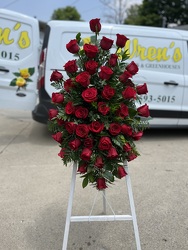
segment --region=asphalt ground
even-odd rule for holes
[[[51,138],[46,126],[32,120],[30,112],[24,112],[0,110],[0,250],[61,250],[62,246],[72,170],[71,166],[65,167],[58,156],[59,148],[57,143]],[[131,179],[138,225],[142,250],[188,250],[188,129],[153,130],[146,131],[141,140],[136,143],[141,156],[129,163],[129,172]],[[132,250],[136,249],[133,226],[131,221],[120,221],[118,222],[77,222],[71,223],[67,250]],[[81,180],[78,175],[76,182],[76,187],[73,206],[73,215],[89,215],[95,197],[98,192],[92,215],[101,214],[102,210],[102,194],[89,186],[83,190],[81,186]],[[129,214],[130,210],[125,182],[123,179],[115,182],[115,184],[107,189],[106,196],[116,214]],[[107,213],[111,215],[111,210],[107,206]]]

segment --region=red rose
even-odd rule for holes
[[[125,45],[127,41],[128,40],[130,39],[125,36],[120,34],[116,34],[117,37],[116,44],[118,47],[123,48]]]
[[[129,143],[125,143],[123,147],[124,151],[127,152],[131,151],[131,147]]]
[[[89,72],[90,76],[91,75],[95,74],[98,67],[98,63],[97,62],[93,60],[90,60],[86,62],[85,65],[86,71]]]
[[[129,111],[127,106],[123,103],[121,103],[120,107],[117,111],[117,115],[121,117],[122,118],[123,118],[129,115]]]
[[[75,108],[72,102],[68,102],[65,107],[65,113],[69,115],[72,114],[74,114],[75,110]]]
[[[109,80],[113,73],[113,71],[111,70],[112,69],[106,66],[101,66],[100,69],[101,71],[99,73],[99,77],[103,80]]]
[[[137,141],[138,140],[140,140],[143,135],[143,131],[138,131],[140,132],[136,132],[132,134],[133,139]]]
[[[118,176],[120,179],[126,176],[127,174],[127,173],[124,168],[123,166],[119,166],[118,169]]]
[[[127,86],[135,87],[135,85],[132,81],[131,79],[128,79],[125,84]]]
[[[136,90],[132,87],[128,86],[122,93],[123,98],[126,99],[133,99],[131,98],[136,99]]]
[[[82,152],[80,158],[81,156],[81,159],[85,161],[89,161],[91,157],[92,153],[92,150],[88,148],[84,148]]]
[[[68,93],[74,85],[73,81],[71,80],[73,79],[67,79],[64,83],[64,88]]]
[[[138,95],[147,94],[148,92],[147,85],[145,82],[143,85],[139,85],[136,87],[137,93]]]
[[[100,138],[98,148],[101,150],[109,150],[111,148],[112,144],[112,143],[109,137],[105,136]]]
[[[62,133],[61,132],[57,132],[57,133],[52,135],[52,138],[56,141],[60,143],[62,142]]]
[[[126,68],[129,72],[130,73],[133,75],[135,75],[138,71],[139,70],[138,67],[134,61],[133,61],[129,64],[128,64]]]
[[[66,43],[66,46],[67,50],[71,53],[74,54],[78,53],[80,49],[79,45],[78,44],[76,39],[71,40],[67,45]]]
[[[110,100],[115,94],[115,89],[113,88],[109,85],[105,85],[103,89],[101,94],[104,99]]]
[[[109,127],[109,130],[110,134],[114,135],[114,136],[118,135],[121,131],[121,125],[117,123],[111,123]]]
[[[120,82],[125,83],[126,83],[128,79],[132,77],[132,74],[127,71],[124,71],[119,77]]]
[[[76,135],[82,138],[87,137],[89,132],[89,130],[88,125],[84,124],[78,124],[76,127]]]
[[[104,126],[104,124],[103,124],[98,121],[93,121],[89,126],[90,131],[94,132],[95,133],[99,133],[103,130]]]
[[[96,159],[95,163],[94,164],[95,166],[99,168],[103,168],[104,164],[103,159],[101,156],[98,156]]]
[[[87,88],[90,83],[90,74],[86,71],[83,72],[77,75],[75,79],[77,83],[78,83],[84,87]]]
[[[84,142],[84,146],[87,148],[91,148],[89,149],[93,148],[93,139],[89,137],[85,138]]]
[[[89,103],[93,102],[97,100],[97,89],[93,87],[92,87],[90,88],[89,88],[83,91],[82,93],[82,97],[85,101]]]
[[[100,19],[96,18],[97,19],[91,19],[89,23],[90,24],[90,28],[92,32],[99,33],[101,29]]]
[[[50,79],[50,81],[59,81],[63,79],[63,75],[59,72],[56,70],[52,72]]]
[[[132,135],[132,128],[129,126],[125,124],[121,126],[121,130],[123,134],[130,136]]]
[[[100,42],[100,45],[103,50],[108,50],[112,47],[113,43],[113,40],[108,38],[104,36],[103,36]]]
[[[85,163],[83,163],[79,165],[77,172],[81,172],[79,173],[83,174],[87,172],[87,164]]]
[[[70,60],[64,65],[65,71],[67,71],[69,73],[75,73],[78,69],[78,67],[76,63],[76,59],[74,60]]]
[[[60,93],[52,93],[52,102],[55,103],[62,103],[64,100],[64,95]]]
[[[111,54],[108,62],[109,64],[109,66],[114,67],[116,66],[118,58],[117,54]]]
[[[138,115],[145,117],[149,117],[150,116],[149,109],[148,105],[146,104],[142,106],[137,109],[138,113]]]
[[[88,58],[95,58],[98,52],[98,47],[96,45],[88,44],[84,44],[83,49],[85,53]]]
[[[77,138],[75,139],[70,142],[69,143],[70,148],[73,150],[77,150],[81,144],[81,143],[80,139]]]
[[[128,159],[126,160],[130,161],[135,160],[133,159],[137,158],[137,155],[133,154],[135,153],[131,153],[128,155]]]
[[[65,153],[65,149],[63,147],[58,154],[59,157],[64,158]]]
[[[118,154],[115,147],[111,147],[108,152],[108,153],[107,157],[111,159],[117,158],[118,156]]]
[[[73,122],[66,122],[65,124],[65,128],[69,134],[73,134],[75,131],[77,125]]]
[[[110,109],[106,104],[105,102],[99,102],[98,105],[98,110],[101,114],[106,115],[110,110]]]
[[[97,181],[97,186],[96,186],[98,190],[102,190],[107,188],[105,179],[103,178],[98,178]]]
[[[56,109],[49,109],[49,119],[51,120],[57,116],[58,114],[58,110]]]
[[[75,111],[75,115],[77,118],[84,119],[88,116],[88,109],[81,106],[77,106],[79,107],[76,107]]]

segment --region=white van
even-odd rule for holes
[[[107,24],[102,24],[100,36],[107,36],[115,41],[117,33],[126,35],[130,40],[126,45],[129,50],[130,56],[130,61],[134,60],[139,66],[139,72],[133,79],[135,83],[142,84],[146,82],[148,86],[148,94],[143,97],[143,103],[149,103],[150,113],[153,118],[150,125],[159,127],[172,126],[176,127],[181,126],[188,126],[188,39],[188,32],[179,30],[171,29],[123,25]],[[47,26],[43,44],[40,62],[40,75],[38,84],[39,92],[39,102],[32,113],[35,121],[46,123],[48,119],[48,109],[52,107],[50,100],[52,92],[56,92],[50,83],[50,76],[55,69],[63,73],[63,65],[74,57],[66,50],[66,43],[73,39],[78,32],[81,32],[83,38],[87,40],[92,35],[88,23],[83,22],[63,21],[50,21]]]
[[[39,27],[38,20],[34,18],[15,12],[4,9],[0,9],[0,108],[5,109],[33,110],[36,104],[37,96],[37,89],[38,67],[40,50]]]

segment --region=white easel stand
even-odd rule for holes
[[[107,221],[122,221],[131,220],[133,221],[133,225],[134,231],[137,250],[141,250],[141,248],[139,234],[136,216],[134,202],[132,190],[130,177],[129,174],[126,175],[125,179],[127,187],[128,194],[131,212],[131,215],[114,215],[116,214],[110,215],[106,215],[106,198],[105,191],[103,191],[103,211],[105,215],[98,215],[91,216],[92,210],[89,216],[73,216],[71,215],[72,211],[73,198],[74,194],[76,178],[77,168],[77,164],[75,163],[74,162],[73,167],[71,185],[68,204],[66,220],[65,228],[64,233],[64,237],[62,250],[67,250],[68,238],[69,234],[70,222],[76,222]],[[126,161],[125,163],[124,161],[124,167],[126,172],[128,173],[128,166]],[[113,213],[114,213],[109,203],[108,203]]]

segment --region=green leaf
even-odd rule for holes
[[[28,71],[31,77],[34,73],[35,71],[35,68],[33,66],[32,68],[28,68]]]
[[[20,77],[21,76],[20,73],[16,72],[12,73],[17,77]]]
[[[14,78],[10,83],[10,86],[16,86],[16,80],[18,79]]]
[[[110,182],[114,182],[114,177],[112,173],[108,171],[106,171],[103,173],[103,177],[110,181]]]
[[[76,35],[76,39],[79,45],[81,38],[81,33],[80,32]]]
[[[88,176],[84,178],[82,183],[82,187],[85,188],[88,184]]]
[[[29,78],[25,79],[26,81],[27,82],[34,82],[30,79]]]

